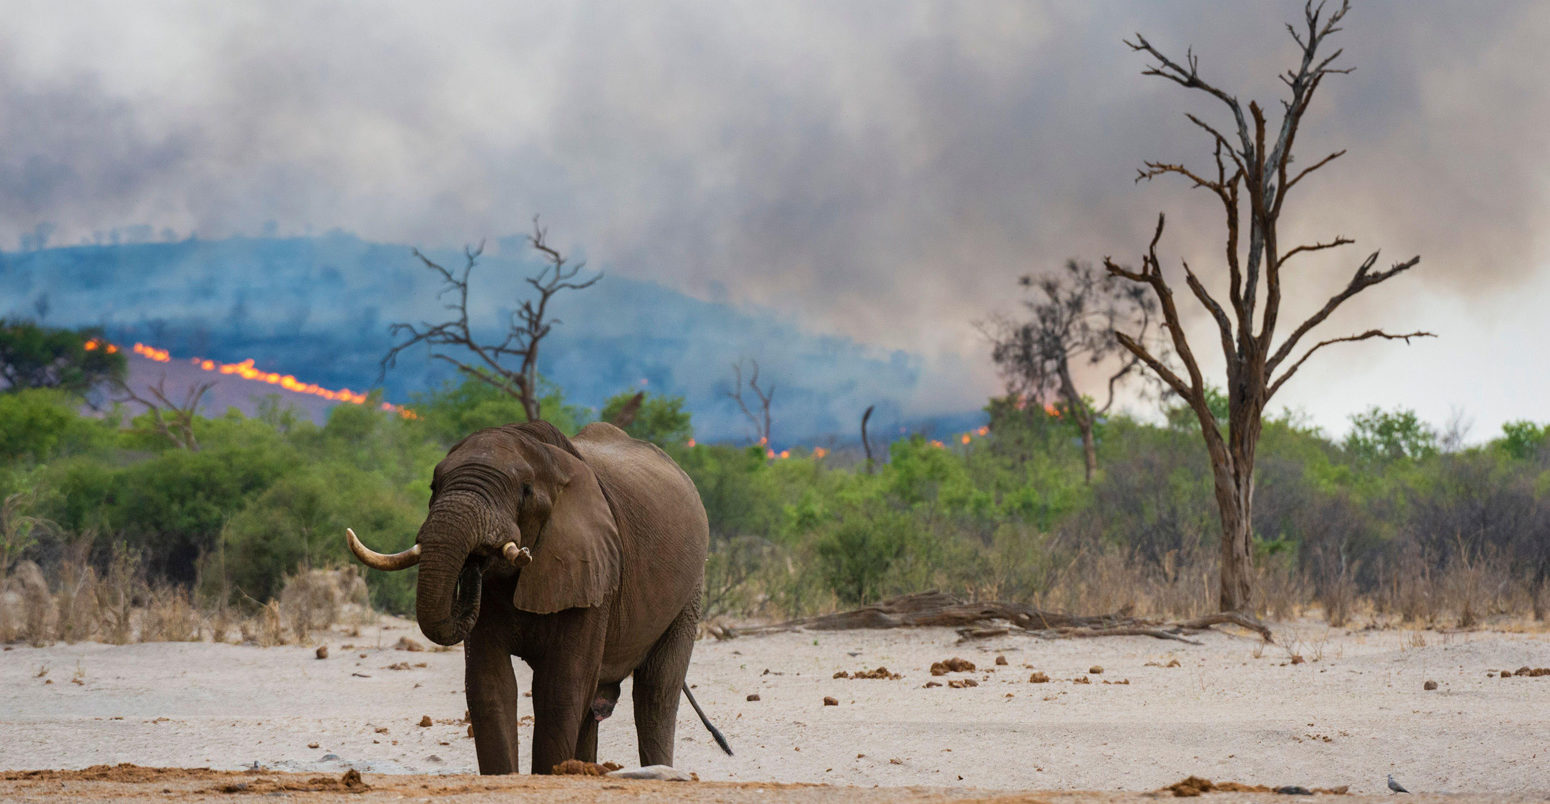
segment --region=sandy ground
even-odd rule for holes
[[[314,648],[187,644],[15,646],[0,654],[0,770],[78,769],[101,764],[264,771],[238,778],[270,784],[220,793],[232,781],[220,774],[187,774],[138,782],[146,794],[170,798],[274,793],[359,800],[348,792],[306,789],[307,780],[359,769],[375,789],[399,796],[494,800],[521,790],[557,800],[682,800],[691,785],[701,800],[947,800],[1025,790],[1052,801],[1071,791],[1101,791],[1079,800],[1125,800],[1193,775],[1267,786],[1348,787],[1352,793],[1386,797],[1385,776],[1391,772],[1412,791],[1540,801],[1550,797],[1550,676],[1497,678],[1490,671],[1550,666],[1550,633],[1343,631],[1310,622],[1278,626],[1278,646],[1261,646],[1257,637],[1208,632],[1198,646],[1139,637],[1048,641],[1016,635],[962,645],[949,629],[788,633],[698,644],[690,679],[701,703],[730,740],[737,755],[722,756],[687,706],[681,707],[676,765],[706,780],[698,785],[588,780],[446,778],[476,771],[472,742],[465,734],[461,652],[412,652],[393,649],[400,636],[420,637],[409,621],[389,620],[360,636],[328,635],[329,659],[314,659]],[[111,778],[13,774],[0,781],[0,800],[120,798]],[[630,707],[622,703],[601,732],[599,758],[636,765]],[[979,669],[932,678],[930,663],[957,655]],[[835,679],[835,673],[883,666],[902,679]],[[976,687],[923,686],[971,678]],[[1034,670],[1049,675],[1049,683],[1029,683]],[[527,689],[526,666],[518,662],[518,684]]]

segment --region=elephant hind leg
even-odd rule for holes
[[[672,765],[677,711],[695,639],[695,631],[699,616],[697,594],[693,601],[673,622],[633,673],[632,701],[638,740],[640,762],[643,766],[659,764]]]

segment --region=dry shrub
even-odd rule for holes
[[[188,592],[185,588],[166,585],[157,585],[149,590],[146,606],[142,614],[138,642],[165,641],[199,641],[201,637],[202,618],[193,605]]]
[[[7,642],[21,640],[40,647],[50,642],[57,617],[54,602],[39,566],[29,559],[15,562],[0,589],[0,634]]]
[[[278,600],[278,609],[298,643],[306,643],[313,631],[325,629],[339,623],[360,625],[369,614],[368,593],[364,578],[354,567],[331,569],[305,569],[287,578]]]
[[[258,623],[253,640],[263,647],[268,647],[287,644],[287,631],[279,602],[272,600],[260,610],[258,617]],[[244,633],[248,632],[245,627]]]
[[[1053,574],[1050,587],[1035,597],[1041,607],[1073,612],[1094,613],[1127,610],[1137,614],[1188,617],[1212,610],[1216,591],[1214,562],[1194,551],[1194,557],[1181,560],[1177,550],[1168,551],[1160,564],[1150,564],[1117,547],[1107,547],[1096,550],[1081,551]]]

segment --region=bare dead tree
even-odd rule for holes
[[[1334,344],[1375,339],[1408,339],[1432,335],[1421,331],[1397,335],[1378,329],[1320,341],[1291,360],[1302,339],[1353,295],[1414,268],[1419,256],[1374,272],[1378,251],[1360,262],[1348,284],[1276,344],[1275,340],[1283,293],[1282,270],[1292,258],[1355,243],[1341,234],[1326,241],[1284,248],[1277,237],[1280,214],[1289,191],[1309,175],[1346,153],[1339,150],[1292,174],[1292,149],[1303,117],[1318,87],[1327,76],[1351,72],[1333,66],[1342,51],[1323,56],[1320,51],[1349,11],[1348,0],[1326,16],[1324,2],[1315,5],[1309,0],[1304,9],[1303,29],[1287,26],[1301,53],[1300,63],[1280,77],[1291,92],[1272,142],[1263,110],[1253,101],[1245,109],[1236,98],[1200,77],[1197,56],[1190,49],[1183,64],[1171,60],[1139,34],[1127,46],[1156,60],[1142,72],[1215,97],[1232,114],[1232,137],[1191,113],[1185,116],[1213,140],[1215,176],[1169,162],[1146,162],[1136,181],[1175,173],[1215,196],[1226,217],[1225,260],[1229,278],[1229,308],[1221,306],[1185,261],[1182,268],[1188,289],[1215,321],[1225,362],[1230,415],[1225,438],[1207,404],[1206,385],[1194,352],[1185,335],[1182,318],[1155,250],[1165,228],[1162,214],[1138,271],[1104,258],[1109,272],[1151,289],[1159,302],[1170,344],[1184,370],[1183,376],[1129,333],[1115,332],[1121,343],[1187,403],[1196,416],[1210,457],[1222,528],[1219,604],[1223,611],[1244,611],[1252,604],[1252,515],[1255,455],[1265,406],[1314,352]],[[1240,224],[1249,222],[1247,248],[1243,246]]]
[[[461,372],[496,387],[519,401],[529,422],[541,418],[537,369],[540,343],[561,320],[550,318],[548,304],[561,290],[582,290],[598,282],[604,274],[599,273],[583,281],[577,280],[586,262],[573,263],[547,243],[547,230],[535,215],[528,242],[547,264],[536,274],[524,279],[537,293],[536,298],[525,299],[509,319],[504,337],[500,342],[482,342],[471,329],[468,311],[469,276],[482,254],[483,246],[464,248],[465,264],[459,273],[438,264],[415,248],[412,253],[428,268],[440,276],[445,286],[436,295],[442,299],[450,294],[456,299],[443,305],[456,315],[452,320],[436,324],[391,323],[390,335],[408,337],[393,347],[382,360],[378,381],[396,364],[397,355],[422,342],[429,347],[432,358],[451,363]]]
[[[164,373],[156,384],[147,388],[152,400],[140,396],[125,382],[116,382],[120,398],[115,401],[137,403],[145,407],[157,432],[179,448],[194,452],[201,451],[194,433],[194,423],[201,399],[216,383],[212,381],[201,382],[188,388],[181,403],[173,403],[165,388],[166,377]]]
[[[861,420],[861,438],[866,458],[866,472],[870,475],[874,470],[874,461],[871,447],[868,436],[867,427],[868,422],[874,410],[875,405],[870,405],[865,411]]]
[[[757,415],[752,411],[743,396],[742,360],[733,365],[734,375],[734,390],[726,394],[733,399],[753,427],[758,444],[766,447],[770,446],[771,422],[770,405],[776,387],[771,383],[767,389],[761,389],[758,383],[759,375],[759,366],[756,360],[749,359],[753,369],[747,384],[759,402],[760,410]]]
[[[1136,328],[1136,339],[1145,344],[1158,306],[1143,287],[1124,282],[1087,264],[1069,260],[1060,274],[1039,277],[1024,275],[1018,284],[1033,291],[1035,297],[1024,302],[1030,316],[1020,322],[1001,317],[981,325],[981,331],[992,341],[992,359],[999,368],[1009,394],[1042,404],[1059,400],[1065,416],[1080,432],[1084,449],[1085,481],[1091,483],[1097,464],[1094,430],[1097,418],[1107,413],[1115,400],[1116,386],[1136,369],[1141,359],[1125,350],[1113,334],[1119,327]],[[1073,373],[1073,364],[1095,367],[1112,362],[1116,356],[1121,358],[1108,377],[1106,400],[1095,408],[1078,389]]]

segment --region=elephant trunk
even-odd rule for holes
[[[439,533],[433,534],[422,528],[420,542],[426,548],[422,554],[417,584],[416,617],[423,634],[433,642],[446,646],[457,644],[467,637],[479,614],[484,560],[471,556],[472,545],[477,533],[460,528],[458,534]]]

